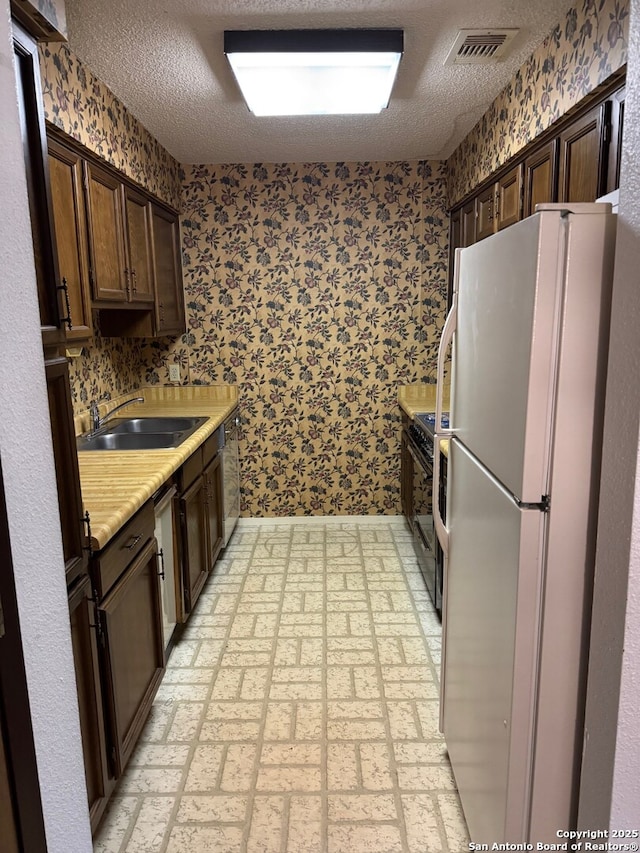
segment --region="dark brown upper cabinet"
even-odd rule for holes
[[[496,185],[492,184],[479,193],[476,199],[476,226],[475,241],[481,240],[495,232],[496,228]]]
[[[127,303],[130,284],[127,275],[127,265],[125,253],[122,190],[120,181],[109,172],[90,162],[84,160],[84,174],[89,232],[90,266],[90,280],[93,299],[97,302]]]
[[[461,246],[466,247],[472,245],[477,240],[476,231],[476,220],[477,216],[476,209],[476,199],[472,199],[463,206],[461,212],[461,233],[462,241]]]
[[[114,307],[126,307],[135,305],[150,306],[154,300],[152,278],[151,244],[148,199],[145,195],[121,181],[110,172],[91,162],[85,161],[85,183],[89,231],[90,263],[90,275],[93,298],[96,303],[109,303]]]
[[[624,121],[624,114],[626,91],[626,87],[622,87],[611,97],[611,114],[610,118],[611,132],[609,144],[606,191],[611,192],[619,187],[620,179],[620,167],[622,148],[622,137]]]
[[[559,175],[558,202],[592,202],[603,193],[606,187],[607,139],[604,131],[610,114],[610,103],[606,102],[596,106],[580,118],[573,122],[559,134]]]
[[[32,36],[39,41],[67,41],[67,26],[64,0],[49,0],[45,3],[28,0],[11,0],[10,6],[12,16],[23,25]]]
[[[128,298],[131,303],[153,303],[154,299],[152,275],[151,235],[149,201],[144,195],[125,184],[122,188],[124,215],[127,264],[125,272],[128,282]]]
[[[526,217],[534,213],[536,204],[551,202],[557,197],[558,140],[552,140],[524,159],[524,216]]]
[[[152,243],[153,276],[155,291],[155,330],[158,335],[179,334],[185,332],[185,318],[180,241],[180,227],[177,215],[151,202],[150,207]]]
[[[37,44],[33,38],[14,21],[12,23],[17,93],[25,163],[27,188],[42,338],[45,349],[57,346],[64,341],[63,316],[59,292],[57,288],[59,280],[54,241],[46,139]]]
[[[522,163],[518,165],[502,176],[494,183],[487,185],[475,198],[476,222],[475,241],[479,241],[516,222],[522,217],[522,206],[523,174]]]
[[[495,187],[496,209],[494,215],[495,226],[497,231],[501,230],[513,224],[522,218],[523,193],[523,165],[519,164],[508,172],[497,181]]]
[[[77,152],[62,145],[51,138],[48,143],[50,181],[59,275],[63,294],[67,300],[66,309],[68,320],[65,339],[70,342],[86,340],[93,336],[91,317],[86,219],[82,179],[82,159]]]

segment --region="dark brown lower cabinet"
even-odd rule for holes
[[[99,605],[98,611],[104,639],[104,658],[106,705],[108,709],[111,755],[115,775],[121,776],[148,715],[164,671],[164,653],[162,629],[162,614],[158,573],[157,546],[151,530],[151,537]]]
[[[5,853],[21,853],[18,838],[18,828],[17,817],[14,809],[12,783],[11,776],[5,743],[6,738],[8,741],[1,705],[0,707],[0,849]]]
[[[196,480],[182,493],[179,503],[179,511],[181,526],[181,551],[183,596],[182,621],[184,621],[194,606],[208,576],[210,562],[207,553],[207,512],[206,489],[204,477],[201,473]]]
[[[218,453],[205,469],[203,474],[205,485],[207,508],[208,554],[210,569],[212,569],[222,547],[223,535],[223,525],[221,457]]]
[[[18,611],[15,589],[13,565],[2,473],[0,465],[0,852],[5,853],[46,853],[47,847],[41,803],[39,783]]]
[[[69,590],[69,603],[72,645],[73,651],[88,801],[92,831],[95,832],[114,784],[109,775],[102,690],[100,672],[97,633],[97,617],[88,576],[84,576]]]
[[[403,418],[403,429],[401,435],[401,471],[400,490],[401,506],[403,514],[411,526],[413,526],[413,481],[414,477],[413,466],[413,458],[409,450],[409,443],[406,431],[406,426],[408,423],[408,419]]]
[[[56,356],[45,359],[45,367],[58,496],[61,531],[65,564],[66,581],[68,588],[79,577],[86,572],[86,552],[84,548],[84,540],[82,504],[75,435],[74,433],[68,362],[65,356]]]
[[[213,567],[222,546],[223,523],[221,459],[219,455],[220,441],[217,431],[208,438],[183,466],[178,475],[180,495],[178,500],[180,524],[180,540],[179,549],[182,587],[178,609],[178,621],[185,622],[196,602]]]

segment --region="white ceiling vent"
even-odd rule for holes
[[[498,62],[506,56],[508,46],[519,30],[515,29],[466,29],[460,30],[444,64],[445,66],[456,64],[490,64]]]

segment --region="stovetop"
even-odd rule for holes
[[[436,413],[430,412],[428,413],[420,413],[416,414],[414,420],[431,438],[436,431],[435,425]],[[449,412],[443,412],[441,419],[441,428],[445,429],[449,428]]]

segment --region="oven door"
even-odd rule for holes
[[[425,581],[426,586],[436,611],[440,614],[441,610],[441,589],[437,581],[436,562],[436,543],[433,516],[432,494],[433,484],[433,457],[429,453],[428,449],[424,450],[417,448],[413,441],[409,441],[409,450],[413,459],[413,513],[414,545],[419,565]]]

